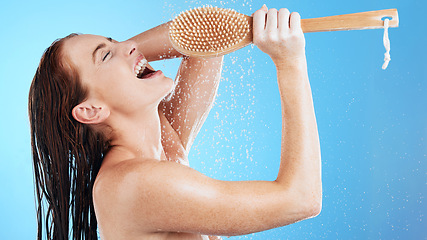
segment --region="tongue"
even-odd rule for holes
[[[143,74],[141,78],[142,79],[148,78],[156,73],[155,71],[151,71],[150,69],[150,72],[146,74]]]
[[[146,75],[155,72],[147,67],[145,67],[145,68],[137,77],[141,79],[144,78],[146,78]]]

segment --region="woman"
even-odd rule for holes
[[[276,67],[282,107],[282,140],[281,163],[277,179],[273,181],[252,181],[230,182],[211,179],[188,167],[188,152],[210,109],[219,83],[222,61],[222,57],[207,59],[183,58],[177,77],[175,90],[171,93],[175,82],[144,62],[164,58],[183,57],[171,47],[167,36],[168,24],[161,25],[123,42],[92,35],[71,35],[52,44],[42,58],[30,90],[29,106],[38,207],[38,240],[46,234],[48,239],[68,239],[71,224],[73,239],[97,239],[97,225],[102,239],[203,239],[208,235],[215,239],[214,235],[241,235],[286,225],[319,214],[321,205],[320,153],[316,123],[305,59],[305,42],[300,23],[300,16],[285,9],[268,9],[265,5],[254,13],[254,43],[273,60]]]

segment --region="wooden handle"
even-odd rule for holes
[[[385,9],[387,10],[382,10],[356,13],[317,18],[307,19],[302,19],[301,22],[302,28],[304,33],[315,32],[333,31],[348,30],[354,30],[373,29],[384,28],[384,23],[383,18],[391,18],[389,23],[389,27],[398,27],[399,23],[398,14],[397,9]]]

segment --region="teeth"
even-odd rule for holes
[[[140,66],[144,66],[148,63],[146,59],[144,58],[140,60],[138,64]]]
[[[143,72],[145,69],[148,63],[146,59],[144,58],[140,60],[135,67],[134,71],[136,76],[138,76],[138,74]]]

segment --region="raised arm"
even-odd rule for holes
[[[221,57],[207,59],[187,57],[183,59],[179,68],[176,81],[177,83],[174,93],[169,100],[162,103],[159,107],[174,128],[181,140],[183,146],[188,154],[193,142],[207,117],[215,99],[221,76],[222,62],[223,58]]]
[[[141,232],[184,232],[219,235],[241,235],[286,225],[318,214],[321,207],[321,186],[320,151],[315,117],[307,71],[304,48],[305,42],[300,23],[300,17],[296,12],[290,16],[288,9],[274,10],[268,11],[264,8],[254,13],[254,41],[259,48],[271,56],[277,68],[277,74],[282,106],[282,120],[281,163],[276,181],[238,181],[234,182],[214,180],[188,167],[171,162],[139,159],[131,160],[116,168],[114,173],[99,180],[94,188],[96,205],[105,205],[102,209],[109,209],[107,213],[97,212],[97,215],[111,215],[120,214],[136,223]]]
[[[263,29],[264,23],[259,20],[264,14],[260,11],[256,12],[254,17],[258,20],[254,22],[254,43],[263,51],[271,57],[276,66],[277,72],[277,77],[281,100],[282,112],[282,160],[277,181],[282,182],[286,182],[290,178],[296,178],[300,184],[312,185],[313,189],[317,189],[313,193],[317,198],[321,196],[321,174],[320,147],[316,121],[310,85],[308,77],[305,53],[305,41],[301,27],[301,21],[299,13],[291,13],[286,9],[281,9],[279,12],[275,9],[269,9],[267,16],[267,21],[265,29]],[[273,16],[277,16],[278,23]],[[286,174],[281,174],[281,172],[289,172]]]
[[[164,101],[159,105],[159,109],[166,117],[178,135],[185,150],[188,153],[193,142],[205,120],[213,104],[217,91],[221,75],[222,63],[223,58],[221,57],[206,59],[188,57],[184,57],[179,68],[176,78],[176,87],[171,97]],[[173,48],[168,37],[168,32],[170,21],[140,34],[130,39],[136,42],[148,61],[153,61],[183,56]]]
[[[129,39],[135,41],[137,44],[139,49],[144,55],[149,62],[164,59],[168,59],[178,57],[182,57],[183,55],[174,49],[171,44],[168,35],[169,26],[170,22],[168,22],[158,26],[141,33]]]

